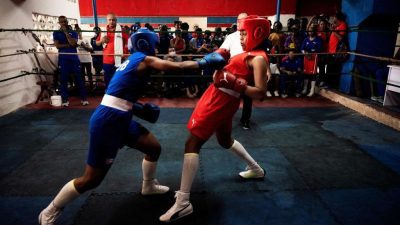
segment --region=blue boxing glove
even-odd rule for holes
[[[134,103],[132,111],[134,115],[138,117],[151,123],[154,123],[158,120],[160,112],[160,108],[158,106],[151,103],[148,103],[142,104],[138,102],[137,102],[135,103]]]
[[[202,69],[208,68],[212,69],[219,70],[223,68],[227,63],[229,59],[230,55],[229,51],[228,51],[225,49],[218,49],[218,50],[212,53],[208,54],[199,61],[198,60],[199,68]]]

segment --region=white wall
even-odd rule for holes
[[[64,15],[69,18],[75,18],[80,21],[78,0],[32,0],[18,1],[22,3],[16,4],[11,0],[1,0],[0,5],[0,28],[7,29],[24,28],[29,29],[33,29],[32,13],[46,14],[52,16]],[[29,75],[10,80],[0,83],[0,116],[4,115],[17,109],[25,105],[35,101],[40,91],[40,87],[35,83],[39,80],[37,75]],[[37,67],[32,54],[22,55],[0,58],[0,80],[10,78],[20,74],[22,70],[30,72],[32,68]],[[0,56],[15,53],[17,49],[26,50],[35,47],[35,42],[29,34],[25,35],[21,32],[9,32],[0,32]],[[52,72],[50,67],[42,55],[40,58],[44,67],[48,72]]]

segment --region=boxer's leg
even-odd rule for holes
[[[254,159],[246,150],[241,143],[231,137],[231,131],[232,127],[231,122],[227,122],[217,129],[216,134],[218,142],[223,148],[231,150],[233,153],[246,162],[247,166],[245,171],[239,173],[239,176],[246,179],[257,179],[264,178],[265,172]]]
[[[141,125],[135,121],[131,121],[128,133],[125,138],[124,143],[128,146],[138,150],[146,154],[142,162],[142,166],[143,180],[141,193],[144,195],[163,194],[169,191],[169,187],[161,185],[157,182],[156,175],[157,161],[161,152],[161,147],[158,141],[154,135]]]
[[[80,177],[72,180],[65,184],[50,204],[40,213],[39,218],[39,224],[42,225],[46,224],[47,225],[54,224],[56,220],[60,215],[65,206],[80,196],[80,195],[88,190],[95,188],[101,183],[108,171],[110,167],[99,168],[95,168],[87,164],[86,166],[84,174]]]
[[[199,164],[199,154],[201,147],[205,142],[205,141],[191,134],[187,140],[185,146],[185,152],[182,173],[180,190],[176,192],[175,196],[176,200],[175,204],[164,214],[159,217],[160,221],[166,222],[170,222],[191,214],[193,211],[192,205],[189,200],[190,198],[190,192],[193,181],[198,170]]]

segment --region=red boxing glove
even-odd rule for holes
[[[220,87],[225,88],[236,91],[237,92],[241,94],[244,93],[247,87],[247,81],[241,78],[238,78],[234,75],[230,73],[225,71],[219,70],[219,72],[218,70],[213,78],[215,87],[219,88]]]
[[[230,51],[226,49],[222,48],[220,48],[215,51],[215,52],[219,54],[224,58],[227,63],[228,63],[228,62],[230,58]]]

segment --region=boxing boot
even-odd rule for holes
[[[152,180],[144,180],[142,184],[142,188],[141,193],[143,195],[150,195],[163,194],[169,191],[169,187],[161,185],[159,183],[156,178]]]
[[[174,205],[164,214],[158,219],[163,222],[171,222],[181,218],[190,214],[194,211],[192,205],[189,201],[190,193],[186,193],[179,191],[177,191],[175,195],[176,201]]]

